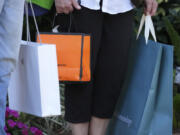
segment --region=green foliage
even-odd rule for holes
[[[178,65],[180,65],[180,36],[176,30],[175,30],[173,26],[167,18],[168,17],[164,17],[163,19],[165,23],[166,29],[168,33],[169,37],[170,38],[172,43],[175,47],[175,54],[176,60]]]
[[[180,94],[176,94],[176,96],[174,96],[174,120],[176,125],[174,125],[175,128],[179,128],[180,125],[177,124],[180,122]]]
[[[180,117],[180,94],[176,94],[176,96],[174,96],[174,106],[175,112],[179,114]]]

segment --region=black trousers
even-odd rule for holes
[[[91,59],[92,65],[91,64],[92,72],[92,80],[90,83],[82,84],[67,84],[65,88],[65,119],[72,123],[77,123],[86,122],[90,121],[91,117],[93,116],[101,118],[111,118],[114,111],[117,100],[119,96],[127,68],[127,64],[129,49],[131,45],[131,38],[133,30],[133,11],[122,13],[116,15],[112,15],[95,10],[91,10],[83,7],[82,10],[78,11],[77,10],[72,13],[73,18],[71,27],[72,32],[78,32],[84,33],[91,34],[92,38],[92,49],[91,47],[92,55]],[[68,25],[68,21],[64,20]]]

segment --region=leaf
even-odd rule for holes
[[[180,36],[176,30],[175,30],[173,26],[170,22],[167,17],[164,17],[163,19],[165,23],[166,30],[171,40],[171,41],[175,48],[175,52],[176,60],[177,64],[180,65]]]

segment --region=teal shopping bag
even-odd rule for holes
[[[173,108],[172,102],[173,92],[173,46],[163,44],[148,40],[147,41],[148,37],[146,34],[146,38],[142,37],[135,41],[133,45],[129,63],[128,75],[123,88],[123,91],[120,97],[115,110],[114,115],[110,123],[107,131],[107,135],[172,135],[172,130]],[[147,27],[148,23],[146,19],[146,24],[145,33],[147,34]],[[151,28],[150,28],[152,33],[153,31]]]

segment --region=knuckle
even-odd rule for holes
[[[64,5],[60,5],[59,8],[59,9],[63,10],[65,6]]]
[[[66,7],[65,10],[67,12],[69,12],[70,8],[68,7]]]
[[[158,7],[158,3],[156,2],[155,6],[156,4],[156,7]]]
[[[153,1],[149,0],[145,2],[148,4],[146,5],[151,5],[153,3],[151,2]]]
[[[155,1],[152,3],[155,5],[157,5],[157,2]]]
[[[63,8],[69,9],[70,7],[70,5],[68,4]]]
[[[63,4],[61,7],[64,9],[66,8],[66,5]]]
[[[68,14],[69,14],[69,11],[66,11],[63,13]]]

